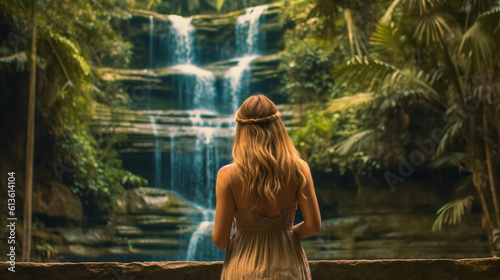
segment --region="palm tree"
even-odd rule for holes
[[[452,164],[471,174],[464,184],[474,186],[476,195],[463,197],[440,208],[433,230],[439,230],[443,223],[457,223],[472,205],[474,198],[478,198],[483,212],[482,224],[488,236],[492,254],[496,256],[500,241],[500,212],[495,174],[499,172],[500,106],[500,1],[486,0],[394,0],[378,22],[366,48],[358,46],[362,41],[351,40],[352,60],[334,69],[334,76],[337,82],[351,85],[359,91],[330,102],[330,111],[339,111],[341,103],[369,104],[374,116],[379,116],[395,102],[404,98],[424,99],[429,104],[437,104],[443,113],[445,123],[441,130],[434,131],[437,141],[429,156],[434,167]],[[363,139],[370,134],[371,124],[359,128],[361,132],[345,140],[344,153],[362,148]],[[348,37],[354,38],[363,36],[354,34]]]

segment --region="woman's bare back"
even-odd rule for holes
[[[252,210],[260,216],[264,217],[273,218],[279,216],[282,210],[294,207],[298,204],[297,195],[298,184],[291,184],[283,188],[276,196],[277,200],[280,202],[283,207],[282,209],[275,207],[269,203],[265,203],[257,210],[258,204],[259,204],[257,198],[252,197],[247,191],[243,197],[243,185],[236,166],[232,165],[230,167],[230,174],[233,186],[235,199],[239,200],[238,201],[241,208],[237,210]]]

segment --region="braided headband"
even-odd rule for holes
[[[235,120],[237,123],[244,124],[248,124],[255,123],[273,121],[271,120],[277,119],[281,117],[281,113],[279,111],[274,114],[269,116],[260,118],[256,118],[244,119],[236,117]]]

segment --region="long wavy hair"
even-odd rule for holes
[[[284,208],[277,196],[290,182],[298,182],[298,193],[305,187],[306,183],[305,171],[308,166],[301,158],[299,153],[293,144],[280,117],[280,113],[274,103],[264,95],[259,94],[251,96],[245,100],[236,114],[237,128],[232,153],[234,163],[237,168],[243,184],[243,196],[249,193],[258,200],[257,210],[267,203],[277,210]]]

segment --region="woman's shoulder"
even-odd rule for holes
[[[228,164],[220,168],[218,172],[228,172],[232,169],[230,168],[235,164],[230,163],[232,164]]]
[[[223,177],[228,177],[231,175],[233,176],[238,173],[237,172],[236,165],[235,167],[234,163],[230,163],[232,164],[228,164],[220,168],[218,172],[218,176]]]

